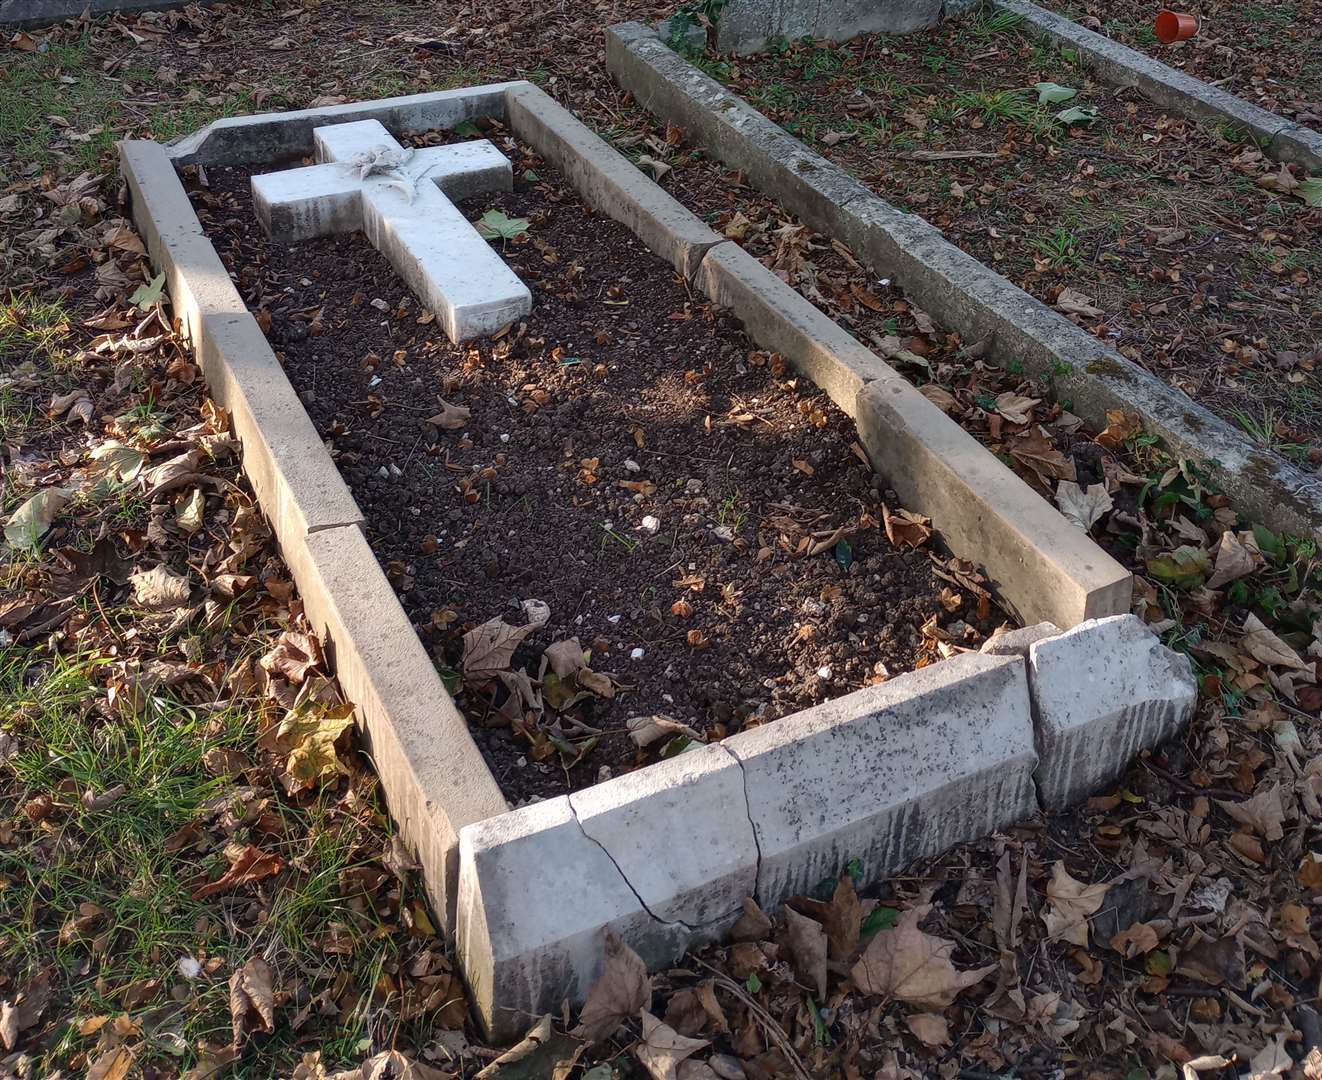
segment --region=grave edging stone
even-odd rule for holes
[[[1058,46],[1070,47],[1107,82],[1117,86],[1134,88],[1159,105],[1195,119],[1223,118],[1252,135],[1273,159],[1298,164],[1311,171],[1322,171],[1322,134],[1179,70],[1027,0],[989,0],[992,8],[1019,16],[1030,31]]]
[[[110,14],[136,14],[180,8],[194,2],[208,3],[208,0],[0,0],[0,28],[24,29],[51,25],[69,19],[79,18],[88,10],[93,17]]]
[[[1033,727],[1021,654],[999,662],[990,657],[960,657],[818,707],[624,777],[621,787],[585,791],[512,813],[363,534],[361,515],[252,315],[248,312],[191,207],[170,154],[156,143],[126,142],[120,148],[134,216],[156,265],[165,271],[179,321],[193,341],[217,399],[230,410],[244,447],[243,465],[270,519],[304,601],[305,609],[363,725],[389,807],[423,866],[429,897],[447,930],[458,928],[472,965],[467,975],[484,1024],[507,1035],[517,1033],[491,994],[503,994],[482,956],[520,955],[540,966],[539,1002],[565,991],[563,959],[568,948],[580,981],[600,962],[600,927],[617,926],[651,955],[722,933],[736,914],[731,897],[752,890],[768,901],[829,862],[842,862],[839,836],[860,844],[886,794],[874,778],[841,768],[834,780],[860,789],[868,823],[804,829],[785,845],[774,880],[767,875],[779,849],[758,839],[746,776],[753,764],[783,753],[791,771],[815,757],[795,752],[795,732],[802,728],[829,747],[841,731],[934,683],[948,687],[969,679],[999,700],[1010,692],[1017,702],[983,758],[989,760],[1013,745],[1013,768],[976,767],[973,773],[994,784],[982,796],[968,797],[964,775],[935,775],[930,790],[978,821],[947,815],[949,827],[933,828],[906,799],[893,804],[895,859],[930,854],[1035,812]],[[559,927],[532,924],[502,946],[476,860],[479,848],[544,867],[556,843],[601,868],[600,892],[591,898],[614,913],[568,939]],[[689,809],[705,800],[726,844],[713,861],[665,836],[639,851],[638,828],[654,813]],[[648,200],[693,217],[658,188],[617,173],[604,213],[666,225],[666,214],[637,218],[627,198]],[[831,340],[805,339],[843,369],[840,338],[875,363],[877,377],[889,367],[833,325]],[[717,260],[738,259],[740,249],[719,238],[699,258],[698,278],[711,278]],[[584,892],[559,890],[554,899],[583,919]],[[978,707],[976,688],[951,707],[952,723]],[[463,887],[465,837],[474,838],[468,887]],[[697,769],[702,775],[671,786],[671,771]],[[688,222],[669,250],[698,235]],[[1014,669],[1011,687],[985,673]],[[742,797],[748,828],[730,815]],[[229,160],[242,149],[232,143],[218,145]],[[184,154],[198,164],[206,140]],[[553,123],[582,126],[556,111]],[[877,385],[865,373],[858,388]],[[593,185],[578,188],[591,202]]]
[[[1107,410],[1137,410],[1146,429],[1160,436],[1173,453],[1204,463],[1231,500],[1274,529],[1322,538],[1322,481],[1253,443],[1247,435],[1132,362],[968,254],[922,218],[899,210],[806,146],[667,47],[649,27],[625,22],[607,30],[607,63],[617,80],[644,108],[684,128],[729,167],[743,170],[751,181],[816,230],[843,239],[876,274],[895,278],[915,303],[972,343],[990,339],[990,355],[1004,362],[1016,361],[1050,382],[1059,398],[1072,400],[1071,410],[1097,426],[1105,426]]]

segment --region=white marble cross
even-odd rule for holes
[[[318,127],[314,131],[316,158],[321,164],[251,177],[255,211],[263,228],[273,240],[285,244],[333,233],[363,231],[443,325],[451,341],[458,342],[488,334],[531,311],[530,292],[456,207],[453,202],[475,194],[512,188],[511,162],[488,140],[411,150],[403,149],[378,120],[366,120]]]

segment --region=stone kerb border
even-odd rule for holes
[[[1107,409],[1137,410],[1147,430],[1159,435],[1174,454],[1203,463],[1235,503],[1275,529],[1322,538],[1322,482],[1272,453],[1256,446],[1242,432],[1135,364],[946,240],[941,231],[916,215],[901,212],[837,166],[824,159],[667,47],[652,29],[638,23],[624,23],[607,30],[607,63],[619,83],[645,108],[688,131],[692,139],[817,230],[843,240],[878,276],[894,278],[917,304],[969,342],[991,340],[991,356],[1002,362],[1018,361],[1053,384],[1058,397],[1072,400],[1072,411],[1102,427]]]
[[[1027,0],[989,0],[992,8],[1019,16],[1027,29],[1059,46],[1071,48],[1106,81],[1114,85],[1135,88],[1158,105],[1197,119],[1223,119],[1252,135],[1272,158],[1322,172],[1322,133],[1289,120],[1106,37]]]
[[[895,474],[910,472],[935,521],[978,562],[1001,564],[1001,589],[1022,612],[1049,612],[1075,633],[1101,634],[1090,650],[1105,663],[1109,626],[1133,616],[1080,622],[1128,608],[1129,576],[884,364],[733,244],[716,235],[534,86],[516,83],[341,108],[257,117],[217,124],[169,148],[138,140],[120,144],[133,215],[219,402],[231,413],[249,475],[347,695],[354,702],[390,808],[405,841],[420,856],[432,905],[448,930],[457,930],[481,1018],[489,1030],[512,1035],[526,1018],[504,1007],[554,1008],[561,995],[581,996],[601,951],[591,935],[612,924],[659,962],[692,938],[720,932],[742,895],[755,892],[770,904],[848,858],[866,856],[875,874],[1026,816],[1036,810],[1034,731],[1022,642],[1003,660],[963,656],[560,800],[511,812],[365,539],[361,514],[271,349],[200,226],[175,167],[257,161],[242,132],[280,157],[309,153],[314,123],[386,116],[427,128],[485,115],[501,117],[566,174],[592,206],[634,228],[647,244],[743,318],[754,341],[785,353],[856,418],[868,449]],[[1146,700],[1114,702],[1102,719],[1086,708],[1063,712],[1045,761],[1061,747],[1088,767],[1068,771],[1072,785],[1104,783],[1126,764],[1071,750],[1076,731],[1106,733],[1138,707],[1151,711],[1143,746],[1174,732],[1184,704],[1161,710]],[[531,964],[541,974],[521,990],[508,980]],[[876,756],[888,747],[904,750],[889,765]],[[826,759],[837,762],[826,777],[812,770]],[[518,908],[518,919],[499,906],[502,895]],[[830,806],[818,799],[833,784]]]

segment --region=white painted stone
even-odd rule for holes
[[[1029,650],[1030,677],[1036,706],[1037,742],[1040,764],[1036,774],[1042,803],[1046,810],[1061,810],[1115,781],[1127,769],[1134,755],[1176,735],[1190,719],[1196,704],[1197,687],[1188,658],[1167,648],[1138,617],[1128,614],[1084,622],[1062,634],[1034,643]]]
[[[726,739],[723,744],[744,766],[749,809],[761,857],[756,898],[766,908],[838,875],[850,860],[860,859],[868,881],[900,869],[912,861],[1033,816],[1037,810],[1032,774],[1037,765],[1024,660],[1017,658],[964,654]]]
[[[742,768],[732,754],[721,745],[697,746],[689,752],[569,795],[570,803],[585,833],[606,851],[647,910],[659,920],[702,929],[739,914],[743,899],[753,893],[756,883],[758,852],[747,810]]]
[[[383,253],[428,308],[438,317],[452,341],[463,341],[492,332],[531,311],[531,293],[451,201],[486,191],[512,188],[511,163],[488,140],[425,148],[410,153],[375,119],[319,127],[314,130],[317,165],[251,177],[255,211],[265,231],[277,242],[288,244],[318,236],[360,230]],[[380,157],[388,169],[365,176],[354,161]]]
[[[653,967],[673,962],[693,936],[684,924],[659,922],[648,913],[605,850],[583,831],[566,796],[561,796],[470,825],[461,832],[456,934],[458,954],[478,1018],[487,1034],[502,1041],[524,1033],[534,1017],[556,1009],[563,999],[581,1002],[601,970],[605,927],[610,926]]]

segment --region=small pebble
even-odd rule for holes
[[[511,435],[507,433],[503,433],[499,436],[501,443],[509,443]]]
[[[648,535],[654,535],[659,532],[661,525],[659,518],[652,515],[645,515],[637,528]]]
[[[612,624],[618,624],[622,616],[618,614],[610,615],[606,617],[608,622]]]
[[[630,655],[630,659],[636,661],[641,660],[645,654],[645,649],[638,647],[631,650]]]
[[[832,671],[829,666],[823,666],[816,671],[817,677],[823,680],[829,680],[831,677]]]
[[[375,298],[370,302],[370,306],[380,311],[384,312],[389,310],[389,306],[388,302],[380,298]]]
[[[631,473],[637,473],[641,471],[641,465],[632,459],[625,459],[624,466],[627,471]]]

